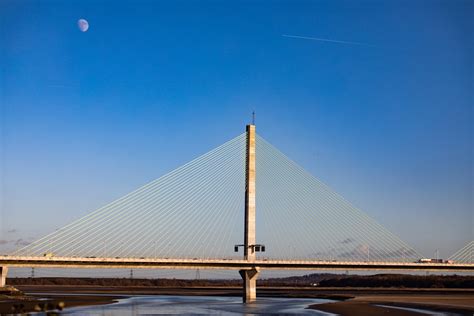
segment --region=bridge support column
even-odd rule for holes
[[[256,282],[259,272],[256,267],[252,269],[246,270],[239,270],[239,274],[240,274],[243,280],[243,303],[248,303],[256,301]]]
[[[6,284],[6,278],[8,270],[8,267],[4,266],[0,266],[0,287],[4,287]]]

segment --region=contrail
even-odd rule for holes
[[[376,46],[370,44],[358,42],[346,41],[335,40],[320,38],[312,37],[300,36],[292,35],[288,35],[282,34],[283,37],[312,40],[317,41],[330,42],[344,44],[358,45],[367,46]]]

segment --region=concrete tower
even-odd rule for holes
[[[256,257],[255,254],[255,243],[256,239],[255,232],[255,220],[256,202],[255,195],[256,191],[255,186],[256,182],[256,166],[255,157],[256,153],[255,142],[255,125],[251,124],[246,127],[247,138],[246,153],[246,175],[245,198],[245,217],[244,240],[244,260],[254,262]],[[246,303],[251,302],[256,300],[256,281],[259,272],[257,268],[255,267],[251,269],[241,270],[239,272],[243,280],[243,302]]]
[[[6,284],[6,278],[8,270],[8,267],[4,266],[0,266],[0,288],[5,286]]]
[[[255,184],[256,177],[255,170],[256,172],[255,151],[255,125],[247,125],[246,131],[247,135],[246,158],[246,179],[245,202],[245,216],[244,239],[244,259],[250,261],[255,261],[255,249],[254,247],[256,239],[255,234],[255,216],[256,204],[255,191],[256,193]]]

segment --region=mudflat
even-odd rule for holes
[[[123,297],[117,296],[78,295],[64,295],[66,296],[56,295],[53,296],[45,295],[38,296],[34,295],[27,295],[22,297],[14,297],[8,298],[2,297],[0,301],[0,314],[20,314],[32,312],[36,312],[54,310],[60,310],[71,307],[95,305],[108,304],[112,303]]]
[[[353,298],[348,300],[332,303],[319,304],[311,305],[310,308],[322,311],[343,315],[364,315],[368,316],[377,315],[404,315],[408,316],[413,315],[421,315],[418,312],[400,309],[390,308],[391,307],[411,308],[453,313],[461,315],[474,315],[474,294],[452,293],[436,293],[432,294],[424,293],[422,294],[375,294],[369,295],[365,294],[357,295]]]
[[[421,315],[417,312],[391,308],[387,306],[428,309],[435,311],[446,311],[463,315],[474,315],[474,289],[410,289],[388,288],[318,288],[310,287],[306,288],[290,287],[260,287],[257,292],[258,297],[322,298],[336,300],[335,303],[316,304],[308,307],[314,309],[341,315],[362,315],[366,316],[377,315],[399,315],[404,316]],[[52,310],[78,306],[114,303],[118,299],[127,297],[131,295],[183,295],[190,296],[194,295],[211,296],[242,296],[242,287],[187,287],[103,286],[37,285],[18,286],[18,288],[26,293],[25,297],[14,298],[0,301],[0,313],[25,312],[43,310]]]
[[[312,305],[308,308],[340,315],[369,316],[389,315],[406,316],[418,316],[423,314],[411,311],[409,311],[396,309],[376,306],[369,303],[361,302],[356,302],[351,300],[351,301],[321,304]]]

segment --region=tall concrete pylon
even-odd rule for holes
[[[255,230],[256,192],[256,162],[255,157],[256,153],[255,138],[255,125],[251,124],[246,127],[247,140],[246,147],[246,174],[245,197],[245,216],[244,239],[244,260],[254,262],[256,257],[255,250],[256,238],[255,234],[256,228]],[[243,280],[243,302],[248,303],[256,300],[256,280],[259,273],[258,269],[255,267],[251,269],[241,270],[239,272]]]
[[[8,267],[4,266],[0,266],[0,288],[5,286],[6,284],[6,278],[8,270]]]
[[[255,221],[256,199],[255,195],[256,191],[255,186],[256,188],[256,163],[255,156],[256,152],[255,139],[255,125],[247,125],[246,131],[247,135],[246,156],[246,169],[245,202],[245,217],[244,240],[244,259],[250,261],[255,261],[255,250],[254,246],[256,241],[255,234]]]

